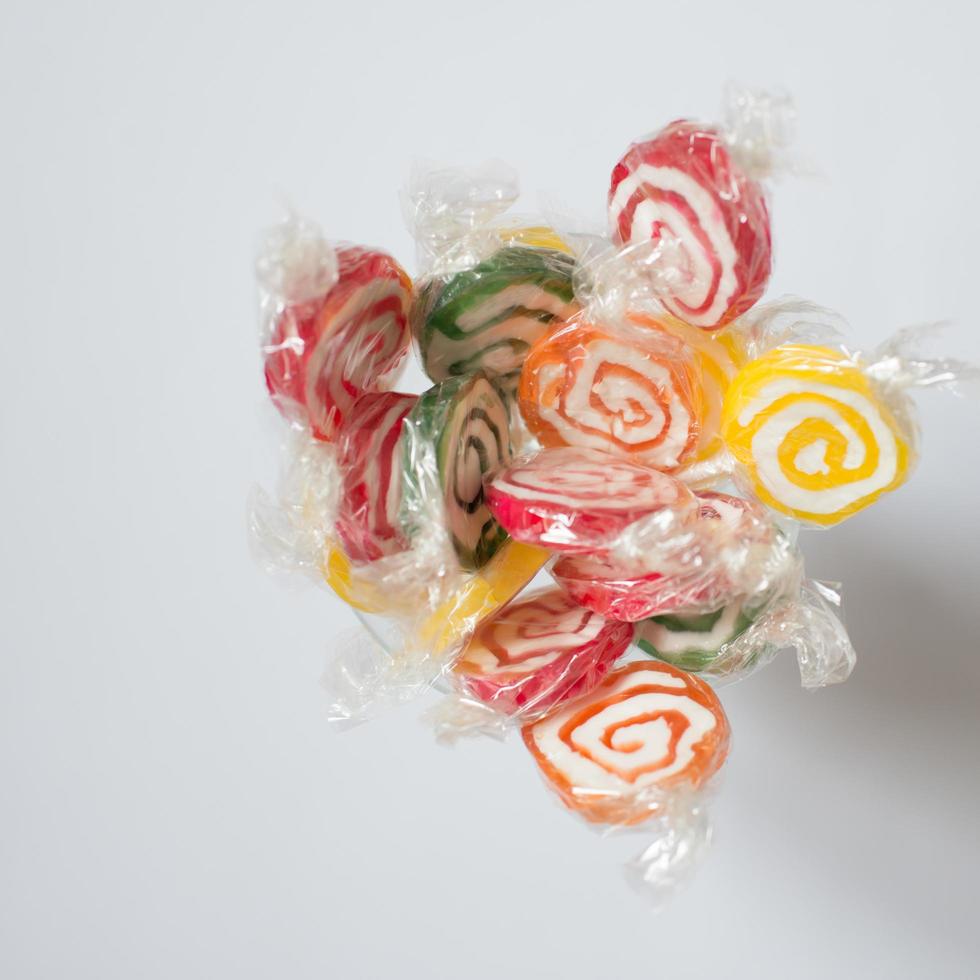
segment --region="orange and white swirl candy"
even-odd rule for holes
[[[773,350],[741,369],[726,394],[721,431],[728,449],[743,468],[757,496],[770,507],[801,521],[821,526],[834,525],[866,507],[905,481],[913,454],[910,433],[853,359],[831,348],[807,345],[788,345]]]
[[[588,694],[522,729],[525,742],[546,779],[568,807],[594,823],[634,825],[658,813],[666,793],[684,787],[698,789],[717,771],[727,757],[730,729],[724,710],[713,690],[699,679],[665,663],[638,662],[614,670]]]
[[[699,437],[702,393],[692,355],[677,339],[664,335],[635,329],[613,332],[576,320],[542,337],[532,346],[522,370],[519,394],[521,412],[529,428],[546,448],[565,445],[602,450],[636,460],[662,470],[674,469],[694,454]]]

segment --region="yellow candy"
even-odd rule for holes
[[[855,362],[832,348],[804,345],[779,347],[742,368],[728,387],[722,415],[722,436],[730,452],[744,468],[760,498],[772,508],[804,522],[827,526],[841,522],[905,481],[912,456],[910,436]]]
[[[572,250],[553,229],[543,226],[532,226],[526,227],[502,228],[499,233],[502,242],[507,245],[524,245],[541,248],[548,248],[563,252],[567,254],[572,254]]]
[[[406,645],[432,655],[447,649],[465,638],[475,625],[512,599],[530,582],[548,559],[550,554],[544,550],[509,540],[479,572],[470,575],[455,593],[425,619]],[[328,584],[344,602],[363,612],[400,616],[412,616],[426,602],[422,586],[406,595],[383,594],[379,586],[355,574],[349,560],[337,546],[329,545],[320,570]]]

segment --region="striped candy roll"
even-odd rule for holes
[[[555,322],[562,322],[579,310],[572,289],[573,258],[559,250],[516,245],[502,248],[473,268],[445,278],[434,279],[421,289],[412,310],[412,325],[428,376],[436,381],[482,369],[492,374],[507,375],[519,372],[529,346]]]
[[[287,306],[275,322],[269,344],[264,348],[266,384],[272,397],[285,416],[308,423],[317,438],[334,442],[346,417],[357,398],[366,392],[381,390],[393,378],[406,354],[410,338],[408,315],[412,288],[408,276],[388,254],[357,246],[343,246],[337,249],[338,277],[336,284],[319,300]]]
[[[750,308],[762,296],[771,272],[771,241],[769,217],[761,185],[740,172],[718,131],[684,120],[672,123],[656,135],[631,146],[613,171],[609,196],[610,223],[614,240],[623,245],[665,240],[681,250],[679,282],[659,297],[668,311],[693,326],[716,330]]]
[[[340,432],[338,444],[338,462],[342,482],[335,529],[346,555],[354,561],[369,562],[405,549],[408,543],[401,530],[399,512],[402,492],[403,420],[418,399],[413,395],[386,392],[363,394],[353,405]]]
[[[588,324],[573,322],[546,335],[533,346],[522,370],[519,394],[521,411],[530,429],[545,447],[567,445],[601,450],[668,471],[692,455],[697,445],[702,394],[692,359],[677,340],[664,336],[656,338],[606,332]]]
[[[733,381],[725,400],[722,431],[727,447],[739,463],[757,495],[767,505],[798,520],[821,526],[834,525],[864,508],[905,481],[912,457],[911,440],[894,413],[852,359],[830,348],[806,345],[790,345],[775,349],[744,367]]]
[[[713,612],[686,614],[682,612],[657,616],[640,622],[636,625],[636,642],[639,647],[652,656],[688,671],[700,671],[710,667],[722,657],[728,645],[745,631],[754,621],[741,600],[736,600]]]
[[[595,450],[569,447],[544,450],[516,462],[498,474],[489,485],[487,498],[491,511],[513,539],[564,553],[586,553],[606,545],[634,521],[665,508],[679,510],[695,508],[693,495],[680,481],[648,466]]]
[[[510,461],[509,408],[506,393],[482,371],[470,375],[448,379],[425,392],[406,418],[409,431],[404,450],[403,522],[417,533],[426,533],[424,516],[430,512],[424,496],[430,492],[431,477],[435,477],[441,500],[442,515],[462,567],[470,569],[481,568],[506,540],[507,535],[494,518],[485,501],[484,479]],[[419,473],[419,466],[430,471]]]
[[[610,621],[574,603],[559,590],[553,589],[508,606],[478,627],[453,669],[467,691],[476,699],[505,714],[540,715],[569,699],[591,690],[630,644],[633,633],[631,624]]]
[[[612,671],[592,692],[523,729],[524,740],[544,775],[567,807],[594,823],[634,825],[660,812],[665,795],[684,787],[699,789],[721,767],[727,755],[731,731],[724,710],[711,688],[701,680],[662,662],[635,662]]]
[[[722,409],[725,394],[732,379],[747,359],[744,343],[732,329],[711,333],[691,326],[673,317],[632,314],[630,320],[641,327],[665,333],[675,337],[693,351],[702,390],[702,407],[698,444],[691,460],[695,463],[709,459],[725,449],[720,434]]]

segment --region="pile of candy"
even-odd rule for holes
[[[297,431],[279,500],[257,500],[252,524],[268,556],[311,571],[356,609],[376,642],[338,651],[334,710],[337,717],[358,718],[372,706],[435,686],[448,695],[435,714],[441,735],[520,729],[531,756],[565,805],[595,825],[655,828],[659,836],[635,869],[657,887],[672,880],[703,834],[701,796],[729,752],[729,725],[719,698],[704,678],[730,679],[759,668],[782,649],[795,648],[805,687],[845,680],[855,662],[833,587],[805,579],[798,526],[831,527],[905,482],[916,456],[916,431],[907,388],[955,380],[959,366],[913,357],[907,332],[867,357],[846,348],[833,315],[799,300],[759,307],[772,267],[769,208],[761,180],[770,164],[774,102],[742,95],[727,127],[679,121],[631,145],[611,172],[608,236],[559,233],[547,223],[508,216],[517,188],[507,172],[434,170],[416,175],[408,195],[423,268],[414,283],[393,258],[377,249],[328,242],[315,227],[292,217],[270,235],[259,261],[265,378],[272,399]],[[392,391],[412,341],[432,387],[419,395]],[[520,594],[544,570],[554,584]]]

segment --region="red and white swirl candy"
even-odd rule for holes
[[[669,475],[637,462],[597,450],[564,447],[544,450],[513,463],[494,478],[486,491],[489,507],[499,522],[515,540],[564,553],[588,553],[602,548],[635,521],[666,508],[678,511],[695,509],[694,497],[684,484]]]
[[[418,400],[417,396],[390,392],[365,394],[354,403],[341,430],[338,445],[338,464],[341,474],[341,489],[335,529],[344,552],[354,561],[368,562],[403,550],[408,546],[399,524],[403,466],[403,420]]]
[[[728,753],[730,730],[724,710],[711,688],[699,679],[663,662],[633,663],[613,671],[588,694],[522,729],[525,742],[545,777],[566,805],[593,823],[634,825],[660,812],[668,795],[682,787],[698,789],[721,767]]]
[[[286,417],[308,425],[318,439],[334,442],[354,402],[365,392],[383,390],[393,379],[407,353],[410,336],[408,314],[411,297],[411,281],[399,265],[387,253],[357,246],[342,246],[337,249],[337,281],[323,296],[311,301],[287,305],[275,319],[268,343],[264,346],[266,383],[272,398]]]
[[[677,266],[666,279],[670,284],[659,298],[668,311],[687,323],[707,329],[720,328],[750,308],[763,294],[771,272],[771,238],[769,217],[761,184],[745,175],[731,156],[722,136],[715,129],[680,119],[653,136],[632,145],[613,171],[609,196],[610,222],[614,239],[623,245],[663,241],[672,247],[664,252]]]
[[[576,604],[559,590],[553,589],[508,606],[478,627],[453,669],[467,691],[476,699],[507,715],[520,714],[526,718],[542,714],[558,704],[593,688],[628,647],[634,634],[631,624],[610,621]]]

